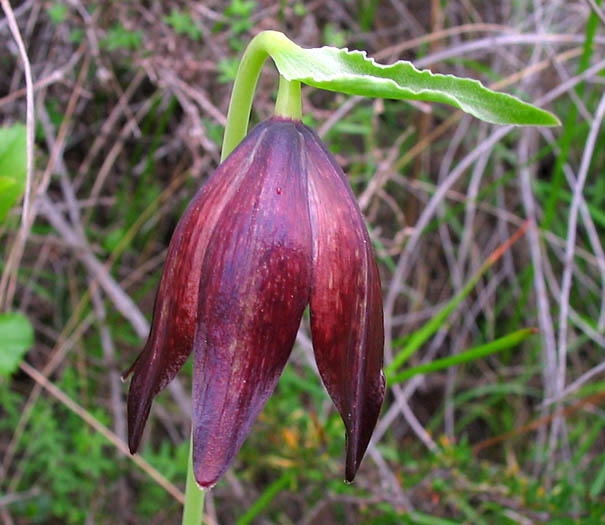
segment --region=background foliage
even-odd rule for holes
[[[303,87],[305,122],[316,127],[349,176],[369,225],[383,280],[390,387],[377,431],[354,485],[343,484],[344,429],[315,372],[306,321],[284,375],[228,475],[207,497],[206,523],[599,523],[605,513],[604,371],[605,325],[605,133],[601,133],[604,77],[605,19],[600,0],[440,1],[316,0],[312,2],[248,0],[91,2],[26,0],[12,3],[31,63],[35,86],[36,156],[31,212],[35,217],[16,265],[10,256],[20,244],[20,207],[13,207],[0,225],[0,308],[27,315],[34,329],[34,343],[17,371],[0,378],[0,517],[4,523],[174,523],[179,521],[189,433],[190,364],[154,405],[138,465],[124,454],[126,389],[118,376],[135,358],[147,332],[153,299],[170,236],[189,199],[217,165],[230,88],[243,46],[261,29],[278,29],[303,46],[333,45],[364,49],[385,64],[403,58],[438,72],[471,77],[532,102],[544,97],[565,125],[552,129],[515,129],[495,140],[498,129],[438,104],[366,100]],[[4,17],[0,21],[0,126],[25,122],[24,68]],[[277,74],[269,64],[260,82],[252,115],[255,123],[271,115],[277,84]],[[525,223],[516,244],[501,246]]]

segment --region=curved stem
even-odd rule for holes
[[[283,48],[295,45],[282,33],[275,31],[263,31],[253,38],[245,50],[239,65],[231,96],[224,136],[221,158],[221,162],[230,154],[246,135],[256,85],[264,62],[271,53]]]
[[[202,521],[205,491],[198,486],[194,476],[192,455],[193,451],[193,442],[191,437],[190,444],[189,455],[187,472],[185,502],[183,512],[182,525],[200,525]]]

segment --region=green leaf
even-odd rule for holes
[[[27,318],[20,314],[11,313],[0,314],[0,376],[8,377],[16,370],[27,351],[33,343],[33,330],[32,326]]]
[[[227,83],[232,82],[236,78],[239,62],[239,60],[235,58],[226,58],[218,61],[217,66],[219,72],[218,81],[221,83]]]
[[[142,43],[143,35],[142,31],[129,31],[119,24],[117,24],[108,30],[105,38],[101,41],[101,45],[110,51],[115,51],[120,49],[129,50],[135,50],[141,47]]]
[[[416,366],[406,370],[389,378],[389,383],[394,384],[404,381],[416,375],[429,373],[444,369],[452,366],[464,364],[513,347],[517,345],[530,336],[538,332],[533,328],[528,328],[519,330],[490,342],[473,348],[460,353]]]
[[[196,24],[190,14],[180,11],[173,7],[169,16],[164,17],[163,20],[173,28],[177,35],[187,34],[191,40],[200,40],[202,33],[201,29]]]
[[[327,47],[307,49],[301,48],[279,32],[267,32],[266,50],[273,59],[281,75],[290,81],[298,81],[319,88],[348,94],[382,98],[417,100],[450,104],[482,120],[496,124],[533,125],[553,126],[561,124],[558,118],[552,114],[522,101],[511,95],[495,92],[483,86],[479,81],[447,75],[435,74],[428,70],[419,70],[409,61],[399,61],[391,65],[380,65],[367,56],[365,51],[360,51]]]
[[[403,340],[393,342],[393,347],[396,348],[403,345],[402,350],[395,354],[393,359],[390,365],[386,367],[385,372],[388,378],[392,377],[396,370],[400,367],[434,334],[444,325],[449,317],[460,304],[470,293],[475,287],[481,278],[502,256],[519,237],[524,234],[529,224],[527,220],[511,237],[497,248],[488,258],[479,269],[456,295],[434,316],[420,328],[408,336]]]
[[[22,195],[25,189],[26,177],[26,133],[25,126],[17,124],[10,127],[6,127],[0,128],[0,223],[3,222],[9,210]]]
[[[16,181],[5,177],[0,177],[0,223],[3,222],[10,209],[23,193],[24,189],[23,185]]]
[[[64,4],[59,2],[55,2],[47,9],[47,13],[54,24],[58,24],[63,22],[67,17],[69,10],[68,6]]]
[[[255,503],[251,505],[245,513],[237,520],[236,525],[247,525],[253,521],[260,513],[273,499],[276,496],[289,485],[296,475],[291,471],[285,471],[278,479],[268,486]]]

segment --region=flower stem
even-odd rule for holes
[[[232,91],[223,141],[221,162],[232,152],[246,135],[256,85],[264,62],[271,54],[295,45],[282,33],[275,31],[263,31],[253,38],[245,50],[239,65]],[[293,102],[286,105],[292,107]],[[282,88],[280,82],[280,93]],[[291,118],[296,118],[287,114]]]
[[[301,97],[301,86],[299,81],[289,81],[280,75],[279,88],[274,112],[276,116],[293,119],[294,120],[301,120],[302,116]]]
[[[198,486],[194,476],[192,455],[193,451],[193,442],[191,437],[190,444],[189,455],[187,472],[186,487],[185,502],[183,512],[182,525],[200,525],[202,521],[205,491]]]

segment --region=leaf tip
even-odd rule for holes
[[[549,119],[549,123],[545,125],[553,127],[556,126],[560,126],[563,124],[562,123],[558,117],[555,114],[545,111],[547,119]]]

